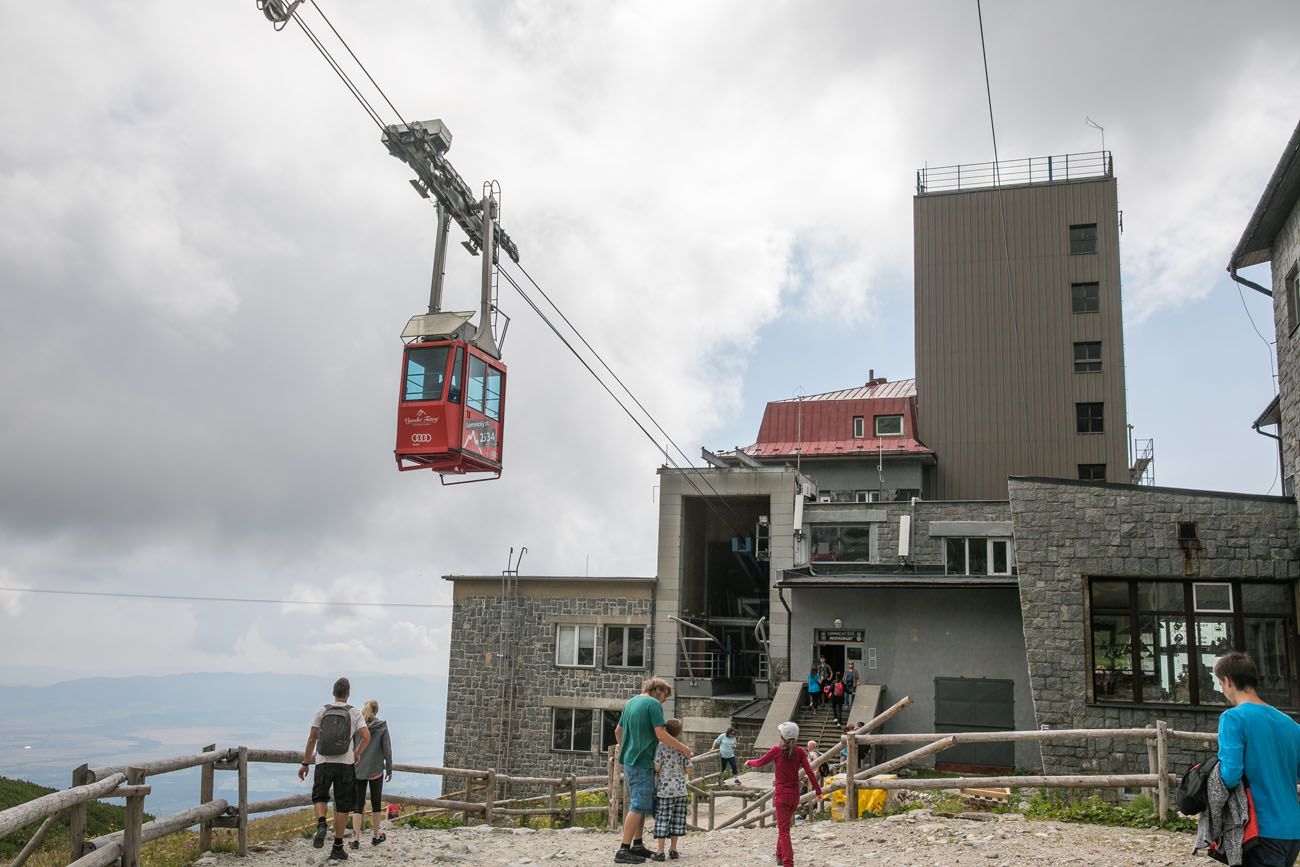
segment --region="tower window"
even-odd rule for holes
[[[1094,282],[1090,283],[1071,283],[1071,298],[1072,312],[1077,314],[1084,313],[1095,313],[1099,311],[1099,283]]]
[[[1070,247],[1070,255],[1089,254],[1097,253],[1097,223],[1071,225],[1069,229]]]
[[[1104,433],[1104,418],[1103,403],[1099,402],[1076,403],[1076,431],[1081,434]]]
[[[1101,351],[1101,341],[1092,341],[1088,342],[1074,342],[1074,373],[1100,372],[1102,368]]]

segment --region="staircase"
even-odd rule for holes
[[[794,719],[800,730],[799,745],[804,746],[810,740],[817,741],[819,750],[824,752],[839,740],[843,732],[843,727],[835,722],[830,703],[826,702],[820,707],[814,710],[808,710],[806,704],[802,704]]]

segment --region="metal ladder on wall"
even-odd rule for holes
[[[501,668],[498,729],[500,736],[497,753],[497,769],[508,774],[511,758],[511,746],[518,733],[518,723],[515,711],[517,693],[515,673],[515,636],[519,565],[527,550],[526,546],[522,548],[516,561],[513,546],[509,552],[507,569],[502,571],[501,598],[499,624],[500,647],[498,652]]]

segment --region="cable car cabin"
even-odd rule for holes
[[[464,340],[443,339],[408,343],[404,348],[402,386],[400,391],[395,456],[400,470],[430,469],[441,474],[500,473],[502,466],[504,392],[506,376],[505,365]]]

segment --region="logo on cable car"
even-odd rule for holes
[[[417,433],[410,436],[412,444],[431,443],[433,438],[431,433]]]
[[[431,416],[424,409],[419,409],[414,417],[404,417],[402,422],[408,425],[429,425],[438,423],[440,417]]]

